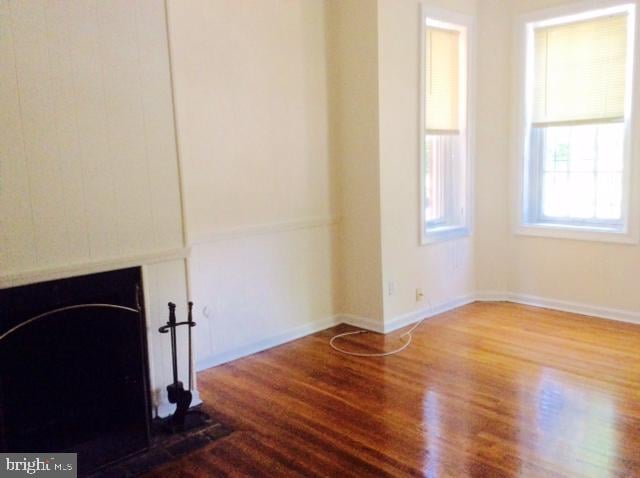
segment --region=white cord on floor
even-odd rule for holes
[[[423,323],[425,319],[422,319],[406,332],[399,337],[404,340],[403,337],[408,337],[405,343],[400,347],[392,351],[379,353],[365,353],[351,352],[340,348],[334,344],[334,341],[339,338],[352,335],[366,333],[369,331],[363,330],[358,330],[339,334],[332,337],[329,343],[334,350],[347,355],[363,357],[382,357],[396,354],[407,348],[412,343],[412,332]]]

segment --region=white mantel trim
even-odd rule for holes
[[[149,253],[111,259],[90,261],[80,263],[49,267],[17,272],[12,272],[0,274],[0,289],[76,276],[96,273],[169,261],[188,258],[190,250],[187,246],[181,248],[169,249]]]

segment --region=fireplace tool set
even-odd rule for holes
[[[192,401],[193,377],[193,363],[192,334],[191,330],[196,324],[193,320],[192,314],[193,302],[188,302],[188,317],[186,321],[178,322],[175,315],[176,304],[168,302],[169,318],[167,324],[159,328],[159,332],[165,334],[170,332],[171,344],[172,362],[173,382],[167,386],[168,401],[176,406],[176,411],[164,421],[165,428],[172,433],[195,428],[203,424],[208,417],[204,412],[197,410],[189,410]],[[178,357],[176,328],[182,326],[187,326],[188,334],[188,390],[184,387],[183,382],[178,379]]]

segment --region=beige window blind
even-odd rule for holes
[[[459,70],[459,61],[460,35],[458,31],[427,26],[426,31],[426,81],[425,110],[427,134],[457,134],[459,130],[459,91],[460,87]]]
[[[533,120],[534,125],[541,126],[619,121],[624,119],[624,110],[627,48],[627,14],[622,14],[565,24],[534,29],[535,38]]]

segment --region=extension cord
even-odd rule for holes
[[[365,353],[351,352],[340,348],[334,344],[335,340],[342,337],[370,332],[365,330],[360,330],[343,333],[336,335],[330,339],[329,344],[334,350],[347,355],[363,357],[382,357],[396,354],[407,348],[412,343],[412,332],[424,322],[425,318],[416,323],[412,328],[400,336],[401,340],[404,336],[408,336],[408,338],[402,346],[394,350],[388,352],[374,353]]]

